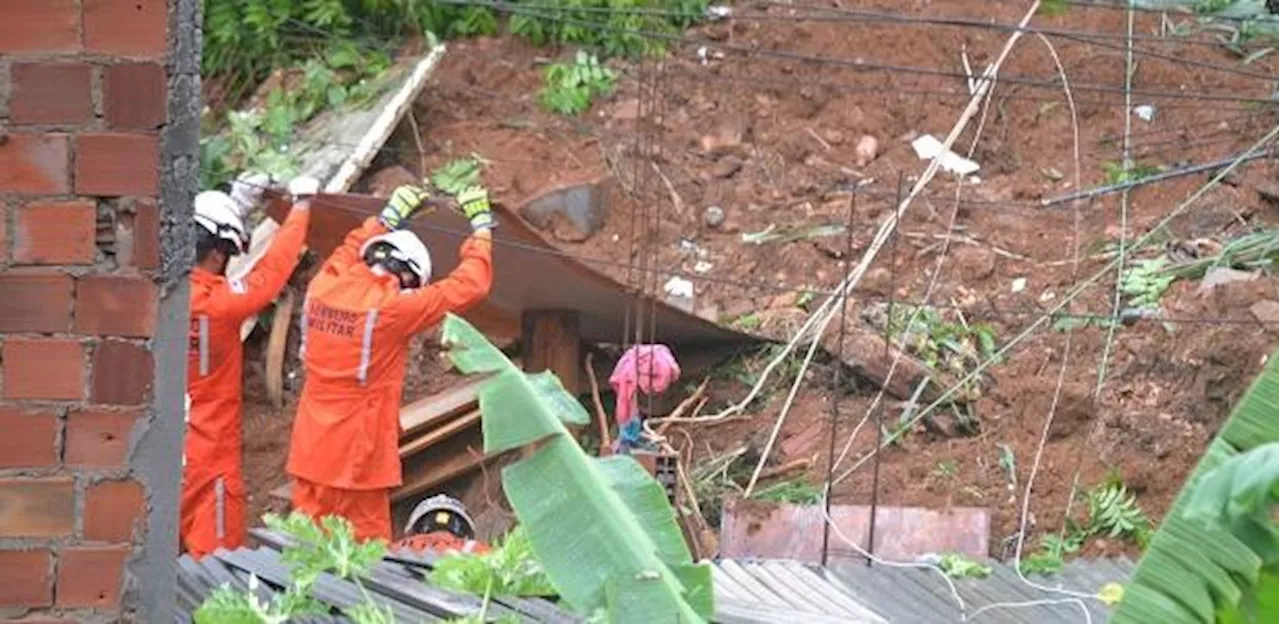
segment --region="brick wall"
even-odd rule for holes
[[[198,34],[184,42],[178,32],[194,29],[196,0],[0,0],[0,621],[171,621],[173,554],[176,550],[176,475],[179,471],[180,436],[156,434],[181,426],[181,389],[157,389],[157,382],[181,379],[181,341],[186,292],[174,279],[189,262],[178,230],[185,209],[171,200],[194,192],[194,167],[174,170],[175,154],[194,157],[192,114],[173,121],[175,84],[191,99],[199,83],[190,59],[198,54]]]

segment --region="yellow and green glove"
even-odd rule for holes
[[[380,213],[379,220],[388,229],[397,230],[404,226],[409,220],[426,206],[430,195],[425,189],[412,185],[401,185],[394,190],[389,200]]]
[[[464,214],[469,221],[473,231],[488,230],[495,228],[497,224],[494,218],[486,189],[482,186],[474,185],[465,188],[458,193],[456,199]]]

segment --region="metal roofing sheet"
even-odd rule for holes
[[[1105,622],[1110,610],[1100,601],[1089,598],[1079,598],[1056,591],[1060,589],[1091,596],[1107,583],[1125,581],[1132,572],[1133,564],[1126,560],[1078,561],[1067,566],[1061,574],[1046,577],[1035,576],[1024,582],[1010,564],[991,563],[992,572],[988,577],[951,580],[969,621],[989,624],[1034,622],[1038,624],[1075,623],[1087,621]],[[841,566],[831,571],[845,583],[863,604],[894,623],[961,622],[961,609],[946,580],[937,572],[929,569],[877,566]]]
[[[896,624],[927,624],[962,621],[962,614],[970,615],[967,621],[993,624],[1105,622],[1109,611],[1099,600],[1077,599],[1051,590],[1064,589],[1093,596],[1105,583],[1126,581],[1134,566],[1126,560],[1074,561],[1060,575],[1031,578],[1039,588],[1021,580],[1011,565],[993,563],[990,577],[952,580],[950,585],[938,570],[909,565],[843,565],[832,569],[786,560],[723,560],[715,562],[714,578],[717,603],[717,621],[733,624],[787,622],[890,622]]]

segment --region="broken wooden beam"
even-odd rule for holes
[[[400,417],[401,441],[448,422],[457,417],[478,409],[478,391],[483,379],[463,384],[413,402],[401,408]]]
[[[535,373],[549,370],[557,376],[566,390],[575,395],[581,392],[580,373],[581,355],[578,312],[570,310],[525,310],[522,315],[522,357],[525,371]]]
[[[295,301],[294,292],[286,287],[275,306],[267,348],[266,361],[266,381],[268,400],[276,408],[282,407],[284,402],[283,394],[284,370],[287,342]]]

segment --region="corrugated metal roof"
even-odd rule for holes
[[[856,622],[906,624],[927,624],[962,621],[962,610],[940,572],[916,567],[845,565],[827,568],[786,560],[718,560],[714,573],[718,621],[733,624],[789,622]],[[1110,609],[1094,599],[1072,600],[1065,594],[1033,587],[1019,579],[1011,564],[991,563],[992,571],[989,577],[952,580],[970,622],[993,624],[1034,622],[1038,624],[1106,622]],[[1127,581],[1135,565],[1130,561],[1121,560],[1072,561],[1059,575],[1030,578],[1037,584],[1050,589],[1065,589],[1092,595],[1107,583]],[[1015,608],[988,607],[999,603],[1039,603]]]
[[[260,581],[255,592],[260,598],[267,599],[288,584],[288,570],[278,551],[286,542],[285,538],[270,531],[254,529],[252,534],[265,543],[267,547],[219,551],[198,561],[184,555],[178,559],[178,622],[190,622],[195,610],[214,589],[224,584],[248,592],[250,574],[256,575]],[[436,622],[477,614],[481,611],[481,600],[474,596],[443,590],[428,583],[425,578],[436,558],[434,554],[400,550],[387,554],[363,583],[375,602],[390,607],[398,622]],[[486,611],[493,618],[512,616],[523,622],[580,623],[584,619],[546,600],[499,597],[493,599]],[[317,600],[339,609],[362,602],[361,592],[352,582],[325,574],[316,582],[312,593]],[[335,615],[298,620],[302,622],[350,622],[344,616]]]
[[[806,623],[929,624],[961,621],[962,612],[943,577],[936,571],[912,567],[845,565],[826,568],[790,560],[725,560],[713,562],[717,622],[724,624]],[[953,580],[969,622],[993,624],[1106,622],[1109,610],[1097,600],[1053,604],[1066,596],[1030,586],[1019,579],[1011,565],[992,563],[992,574],[988,578]],[[255,592],[265,600],[288,583],[288,572],[278,553],[286,538],[265,530],[252,531],[267,547],[218,552],[197,562],[186,555],[178,560],[178,623],[189,623],[195,610],[214,589],[225,584],[246,592],[251,572],[261,580]],[[364,584],[376,601],[392,608],[398,622],[436,622],[478,613],[482,604],[478,597],[446,591],[428,584],[425,579],[437,555],[399,549],[387,555]],[[1106,583],[1127,581],[1135,565],[1131,561],[1117,560],[1073,561],[1057,576],[1031,578],[1036,584],[1094,595]],[[487,610],[493,618],[509,615],[523,622],[580,623],[585,619],[545,599],[495,598]],[[319,601],[340,608],[360,602],[360,592],[353,583],[323,574],[312,592]],[[1024,603],[1036,601],[1045,603],[1025,607],[981,610],[996,603]],[[337,614],[299,621],[321,623],[349,622]],[[1090,611],[1087,619],[1080,604]]]

